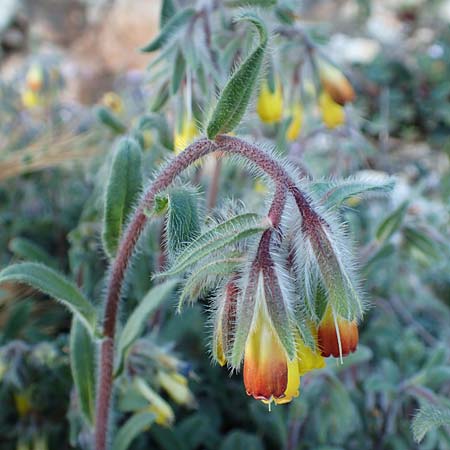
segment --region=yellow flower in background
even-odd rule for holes
[[[101,103],[105,106],[110,109],[117,114],[119,114],[124,111],[124,106],[123,102],[121,98],[117,93],[111,91],[106,93],[105,93],[102,98]]]
[[[281,120],[283,111],[283,99],[280,81],[277,79],[275,83],[275,88],[273,92],[271,91],[267,80],[263,80],[257,102],[257,113],[262,121],[269,124],[278,122]]]
[[[180,374],[176,372],[169,373],[164,371],[160,371],[157,375],[157,380],[161,386],[174,401],[179,404],[191,406],[195,405],[195,399],[191,391],[189,390],[187,378]]]
[[[195,122],[192,118],[190,119],[184,118],[179,129],[176,128],[174,134],[174,151],[177,156],[180,153],[190,144],[194,141],[198,134],[198,131]]]
[[[38,92],[42,89],[44,82],[44,75],[42,67],[36,64],[33,64],[28,71],[26,77],[26,88],[34,92]]]
[[[268,188],[266,184],[263,180],[259,179],[254,183],[254,191],[257,193],[263,194],[267,194],[268,192]]]
[[[336,103],[343,105],[354,100],[355,98],[355,93],[351,84],[344,74],[334,66],[323,60],[319,60],[318,65],[320,79],[324,89]]]
[[[31,404],[28,393],[20,392],[22,393],[15,393],[14,396],[14,400],[17,412],[21,418],[27,415],[31,410]]]
[[[320,94],[319,101],[319,105],[321,112],[323,121],[328,128],[335,128],[345,122],[345,113],[344,108],[333,100],[329,94],[325,90]]]
[[[43,103],[43,99],[41,95],[37,92],[34,91],[30,89],[26,89],[22,92],[21,96],[21,100],[23,105],[26,109],[32,109],[42,105]]]
[[[136,378],[134,382],[136,387],[138,391],[150,404],[147,410],[155,415],[155,422],[160,425],[164,426],[168,426],[172,425],[175,419],[174,413],[170,405],[147,384],[146,381],[141,378]]]
[[[286,132],[286,139],[291,142],[296,140],[300,134],[303,122],[303,108],[302,103],[298,102],[293,105],[291,112],[291,121],[288,128]]]

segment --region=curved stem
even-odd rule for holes
[[[269,212],[269,217],[275,229],[279,226],[286,199],[286,188],[293,194],[304,221],[312,217],[318,217],[305,196],[296,186],[294,181],[283,167],[269,155],[263,152],[258,148],[237,138],[228,136],[217,136],[215,143],[206,139],[202,139],[190,145],[164,168],[152,185],[148,188],[134,214],[121,240],[117,254],[111,268],[107,286],[103,328],[104,337],[100,351],[100,370],[99,375],[95,429],[95,450],[106,450],[107,446],[108,425],[113,383],[114,351],[114,342],[117,313],[126,273],[136,246],[147,222],[146,209],[150,209],[157,193],[167,188],[178,175],[198,159],[208,154],[219,150],[226,153],[236,154],[250,160],[273,179],[276,185],[276,194]]]

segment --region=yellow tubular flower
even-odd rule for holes
[[[172,425],[175,419],[174,413],[170,405],[159,395],[141,378],[137,378],[135,381],[135,385],[140,394],[147,400],[149,401],[150,405],[147,410],[155,415],[155,422],[160,425],[164,426],[168,426]]]
[[[257,112],[261,120],[266,123],[270,124],[279,122],[281,120],[283,111],[283,99],[280,81],[277,79],[275,83],[275,90],[272,92],[269,87],[268,80],[263,80],[257,102]]]
[[[300,376],[302,376],[308,372],[318,369],[320,369],[326,366],[325,359],[323,358],[318,350],[312,350],[309,346],[304,343],[302,339],[298,336],[296,344],[297,346],[297,353],[299,372]]]
[[[180,129],[176,129],[174,135],[174,149],[176,156],[180,153],[190,144],[194,141],[198,134],[197,128],[193,119],[188,119],[186,118],[182,121]]]
[[[164,371],[160,371],[157,375],[157,379],[160,385],[175,402],[179,404],[186,405],[191,405],[195,404],[195,400],[193,395],[188,386],[188,382],[187,378],[180,374],[176,372],[170,373]]]
[[[328,128],[335,128],[345,122],[345,115],[344,108],[333,100],[329,94],[324,90],[320,95],[319,100],[319,105],[321,112],[323,121]]]
[[[322,60],[319,63],[319,76],[324,89],[336,103],[343,105],[354,100],[355,98],[355,93],[352,86],[349,81],[341,71],[332,65]]]
[[[34,92],[38,92],[42,89],[44,81],[44,76],[43,71],[41,67],[37,65],[33,65],[28,71],[26,77],[26,88]]]
[[[300,378],[297,360],[290,361],[286,352],[274,328],[268,313],[267,308],[260,297],[255,307],[257,308],[254,325],[249,334],[245,348],[243,375],[247,394],[266,403],[270,403],[273,401],[277,404],[287,403],[299,395]]]
[[[296,140],[300,134],[303,122],[303,108],[301,103],[297,101],[297,103],[293,105],[291,113],[292,117],[290,124],[286,132],[286,139],[291,142]]]
[[[108,92],[103,95],[102,100],[102,104],[116,113],[119,114],[123,111],[124,107],[123,102],[120,96],[114,92]]]
[[[32,109],[36,107],[41,105],[43,103],[42,98],[38,93],[34,91],[29,89],[25,89],[21,94],[21,98],[23,106],[27,109]]]
[[[30,396],[26,393],[14,393],[14,398],[16,409],[20,417],[23,417],[27,415],[31,410],[31,405],[29,397]]]

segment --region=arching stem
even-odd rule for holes
[[[275,230],[279,226],[286,199],[286,189],[293,194],[304,221],[318,217],[305,196],[296,186],[295,182],[281,165],[269,155],[254,146],[234,137],[226,136],[217,136],[215,143],[204,138],[199,140],[189,146],[165,167],[143,196],[121,240],[116,257],[111,266],[106,293],[103,328],[103,339],[100,350],[100,365],[96,408],[95,435],[95,450],[106,450],[107,445],[109,414],[113,384],[114,352],[114,342],[118,308],[126,273],[138,241],[146,225],[148,218],[145,210],[151,210],[156,194],[169,186],[179,174],[203,156],[219,150],[225,153],[236,154],[251,161],[272,178],[276,186],[276,193],[269,213],[269,217]]]

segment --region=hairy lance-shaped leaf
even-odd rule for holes
[[[173,71],[171,83],[171,90],[172,96],[176,94],[186,73],[186,61],[182,52],[181,49],[178,49],[175,59],[175,62],[173,67]]]
[[[6,282],[15,282],[28,285],[50,296],[59,301],[78,317],[82,324],[88,329],[90,333],[94,334],[96,327],[97,313],[93,305],[84,296],[78,288],[61,274],[41,264],[32,262],[26,262],[13,265],[7,267],[0,272],[0,284]]]
[[[124,224],[129,213],[140,191],[142,182],[141,167],[141,151],[139,145],[134,139],[128,138],[123,138],[119,143],[115,154],[107,187],[105,199],[103,233],[102,235],[104,248],[110,259],[115,255]]]
[[[376,232],[376,238],[380,241],[385,241],[388,239],[401,227],[409,205],[409,202],[403,202],[396,210],[385,218],[381,223],[378,228]]]
[[[70,357],[71,369],[81,411],[90,425],[93,425],[95,413],[95,392],[96,386],[95,375],[96,371],[95,364],[96,359],[95,355],[96,347],[91,335],[75,316],[72,322],[70,337]]]
[[[119,373],[122,369],[124,356],[127,350],[139,336],[142,331],[149,316],[162,302],[166,301],[173,291],[178,283],[177,279],[171,279],[150,289],[149,291],[132,313],[128,319],[120,335],[118,343],[118,352],[116,373]]]
[[[423,439],[428,431],[440,426],[450,426],[450,408],[440,405],[428,404],[419,410],[414,418],[411,426],[415,442],[420,443]]]
[[[216,281],[217,277],[224,276],[228,276],[235,272],[238,267],[242,262],[242,258],[230,258],[215,260],[199,267],[199,269],[191,274],[187,280],[180,295],[177,309],[180,312],[186,300],[193,301],[205,290],[209,288]]]
[[[391,191],[395,185],[395,181],[387,176],[382,179],[375,177],[354,176],[341,181],[316,181],[311,184],[311,190],[320,200],[326,207],[331,208],[339,207],[346,199],[363,194],[370,193],[387,193]]]
[[[271,225],[263,217],[256,214],[248,213],[240,215],[234,217],[209,230],[190,243],[174,261],[170,268],[166,271],[156,275],[157,277],[166,276],[171,276],[180,273],[207,256],[218,250],[235,243],[242,239],[263,231]]]
[[[174,258],[191,242],[199,236],[201,231],[198,208],[198,194],[192,189],[177,187],[172,189],[168,193],[168,209],[166,230],[167,248],[170,259]]]
[[[16,256],[22,259],[30,261],[39,262],[45,264],[45,265],[54,267],[55,263],[52,259],[50,255],[40,246],[28,239],[19,237],[17,237],[12,239],[9,243],[8,247],[11,252]]]
[[[194,16],[195,12],[194,8],[187,8],[178,12],[169,19],[165,24],[156,38],[151,41],[148,45],[144,46],[141,50],[143,52],[152,52],[158,50],[164,46],[175,33],[179,31],[182,27],[188,23],[190,19]]]
[[[126,126],[112,111],[105,107],[98,107],[96,110],[96,114],[99,121],[110,129],[117,134],[122,134],[126,132],[127,128]]]
[[[162,2],[160,16],[160,28],[163,28],[166,23],[174,16],[176,12],[176,8],[173,0],[163,0]]]
[[[239,124],[245,112],[255,88],[267,45],[267,31],[265,26],[261,20],[255,14],[247,13],[240,16],[238,20],[250,21],[257,28],[260,38],[260,42],[257,48],[252,52],[235,72],[225,86],[220,96],[211,118],[207,127],[207,138],[214,139],[218,134],[230,132]]]
[[[127,450],[134,439],[148,428],[155,420],[155,415],[149,412],[144,411],[142,412],[138,412],[131,416],[119,429],[113,441],[112,450]]]

